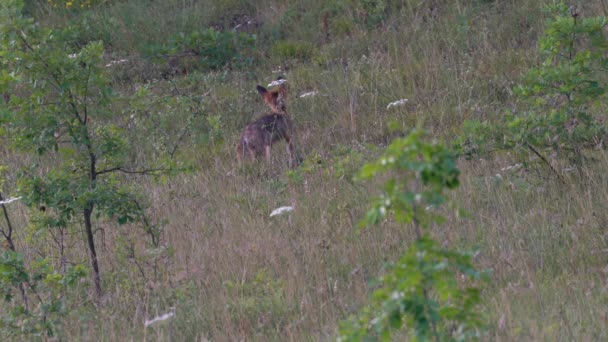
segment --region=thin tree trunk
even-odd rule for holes
[[[93,210],[93,205],[89,204],[84,210],[84,214],[85,230],[87,238],[87,243],[89,251],[90,259],[93,270],[93,280],[97,297],[99,299],[101,296],[102,292],[100,276],[100,272],[98,262],[94,240],[94,237],[91,219]]]
[[[417,242],[421,241],[423,237],[421,226],[418,217],[416,200],[415,199],[412,206],[413,210],[413,223],[415,228],[415,232],[417,237]],[[427,317],[431,325],[431,329],[433,336],[433,340],[436,342],[441,341],[437,332],[436,323],[433,318],[430,312],[428,303],[424,307],[425,314]],[[428,278],[425,278],[422,283],[423,285],[423,296],[425,300],[425,304],[430,301],[430,297],[428,293],[427,282]],[[416,179],[413,186],[414,192],[417,196],[419,185],[419,181],[420,180]]]
[[[16,248],[12,239],[12,235],[13,229],[12,224],[10,220],[6,206],[3,204],[1,205],[3,213],[7,226],[8,232],[2,232],[7,242],[9,248],[12,252],[16,252]],[[28,304],[28,300],[23,283],[19,283],[19,288],[22,298],[25,310],[29,310]],[[0,201],[5,200],[0,192]]]
[[[94,209],[94,203],[90,202],[85,206],[83,214],[84,216],[85,229],[91,264],[93,269],[93,280],[98,301],[101,297],[102,292],[101,283],[101,279],[96,250],[94,240],[94,236],[91,217]],[[90,161],[89,176],[91,191],[96,187],[97,170],[96,172],[96,155],[93,153],[93,149],[90,143],[90,139],[87,132],[87,148],[89,152]]]

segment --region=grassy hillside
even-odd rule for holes
[[[184,171],[156,177],[121,175],[115,180],[136,192],[160,241],[154,241],[138,221],[122,225],[102,217],[94,219],[104,294],[98,304],[88,276],[63,297],[69,310],[56,324],[60,340],[124,340],[297,341],[334,339],[338,323],[367,304],[372,289],[368,283],[383,273],[386,263],[397,259],[415,237],[411,228],[386,220],[380,226],[356,229],[379,185],[352,181],[364,162],[374,159],[390,141],[417,127],[426,129],[431,137],[451,146],[463,132],[465,120],[497,121],[508,111],[522,107],[512,91],[530,68],[540,63],[537,40],[544,31],[544,0],[400,1],[335,0],[329,1],[166,0],[46,1],[29,0],[23,10],[45,27],[74,27],[74,49],[96,40],[104,43],[103,63],[125,59],[107,67],[113,91],[121,100],[112,102],[108,122],[134,128],[127,141],[135,148],[130,157],[135,165],[142,165],[158,152],[171,152],[171,160]],[[599,148],[574,172],[568,172],[571,165],[550,155],[552,165],[564,173],[562,183],[533,154],[524,158],[509,151],[459,158],[461,187],[449,193],[449,204],[441,210],[448,222],[431,228],[432,233],[443,245],[456,249],[479,249],[475,261],[481,269],[492,269],[492,281],[485,285],[481,310],[489,325],[484,340],[607,340],[608,154]],[[265,86],[281,74],[289,81],[288,110],[296,128],[296,148],[305,161],[299,168],[290,171],[283,143],[274,147],[272,162],[237,166],[235,148],[244,125],[267,112],[255,88],[258,83]],[[61,234],[66,250],[61,254],[57,247],[57,231],[39,228],[41,211],[16,202],[6,206],[15,228],[16,249],[24,255],[25,264],[43,256],[58,268],[61,263],[90,267],[80,222]],[[0,128],[0,164],[6,166],[2,194],[17,194],[19,171],[35,163],[41,170],[53,167],[54,156],[22,153]],[[580,16],[607,15],[605,0],[590,0],[579,3]],[[175,317],[145,329],[144,321],[174,311]],[[296,207],[292,214],[269,218],[271,210],[288,204]],[[24,339],[0,323],[0,339]],[[148,91],[134,107],[126,100],[144,88]],[[220,57],[201,61],[198,51],[206,51]],[[606,113],[606,98],[602,98],[596,111]],[[389,103],[408,98],[406,105],[387,107]],[[216,39],[200,33],[212,27]]]

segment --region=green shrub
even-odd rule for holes
[[[253,65],[255,61],[255,48],[256,36],[245,33],[239,33],[231,31],[221,32],[209,27],[208,29],[200,31],[194,31],[187,34],[182,32],[172,35],[167,44],[160,46],[148,46],[143,53],[155,57],[172,58],[176,59],[177,68],[184,61],[194,61],[194,68],[203,71],[217,70],[226,67],[237,68],[241,68]]]
[[[246,281],[226,281],[224,284],[230,298],[227,309],[235,320],[251,322],[257,325],[261,323],[265,326],[271,327],[279,324],[290,309],[286,301],[285,290],[285,282],[279,279],[275,279],[265,270],[259,270],[253,278]]]
[[[540,66],[530,70],[523,85],[517,88],[518,94],[532,109],[514,117],[510,124],[517,131],[516,140],[542,147],[550,147],[561,152],[568,157],[577,157],[583,148],[594,146],[605,136],[605,128],[592,113],[607,92],[607,81],[604,75],[608,70],[608,59],[606,55],[608,43],[603,31],[607,23],[606,17],[579,18],[576,9],[569,10],[564,3],[550,7],[558,14],[547,22],[547,29],[539,43],[543,60]]]
[[[36,336],[57,336],[59,327],[61,323],[61,318],[69,313],[70,308],[66,296],[69,290],[73,291],[79,280],[86,275],[85,267],[81,265],[67,267],[65,271],[61,272],[55,269],[47,258],[40,258],[33,261],[31,267],[26,267],[23,254],[10,250],[4,250],[0,256],[0,292],[3,308],[0,312],[0,332],[12,337],[29,338]]]
[[[575,8],[569,8],[563,2],[547,7],[553,17],[547,20],[545,34],[538,40],[542,59],[540,65],[529,70],[522,82],[515,90],[521,109],[506,114],[498,124],[470,122],[465,125],[465,135],[460,142],[461,152],[466,154],[495,149],[517,149],[526,154],[531,152],[542,160],[555,174],[559,174],[544,155],[548,151],[558,158],[578,165],[582,162],[584,150],[597,147],[603,147],[603,142],[606,138],[605,114],[601,113],[600,107],[605,104],[605,96],[608,89],[608,81],[605,76],[608,69],[608,41],[603,32],[608,22],[605,17],[581,18]]]
[[[333,34],[337,36],[349,35],[353,30],[354,29],[354,25],[353,20],[347,17],[337,17],[332,23],[331,29]]]
[[[309,60],[318,54],[318,50],[312,43],[305,41],[295,41],[283,40],[275,43],[272,47],[270,52],[272,57],[273,61],[279,62],[290,61],[290,60],[307,61]]]
[[[471,253],[463,253],[442,248],[423,228],[428,228],[432,222],[440,222],[444,219],[433,211],[444,201],[443,190],[457,187],[459,174],[453,154],[438,143],[424,143],[422,131],[414,131],[405,137],[394,140],[380,159],[364,166],[360,174],[362,180],[388,176],[383,193],[377,200],[362,223],[366,225],[375,225],[390,217],[403,224],[412,224],[416,235],[416,241],[379,281],[379,288],[374,291],[370,305],[341,325],[337,341],[350,341],[391,340],[393,331],[407,329],[406,334],[414,340],[426,341],[431,340],[439,341],[464,340],[481,336],[482,321],[476,307],[481,303],[480,290],[464,279],[480,279],[484,274],[474,269]]]

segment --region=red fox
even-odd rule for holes
[[[285,99],[286,97],[286,89],[283,78],[280,75],[277,81],[281,82],[278,91],[269,91],[261,85],[257,85],[257,90],[266,104],[270,107],[272,113],[264,116],[257,120],[247,125],[243,131],[237,149],[237,159],[239,163],[245,158],[253,160],[263,155],[268,162],[270,161],[272,144],[281,140],[285,140],[289,157],[289,167],[295,167],[297,162],[295,154],[295,149],[292,140],[292,132],[293,130],[291,121],[287,115]]]

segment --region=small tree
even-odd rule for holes
[[[67,267],[65,274],[55,269],[48,259],[44,258],[37,259],[28,267],[24,264],[23,255],[15,250],[4,250],[0,255],[0,294],[4,303],[2,312],[0,312],[0,330],[10,336],[20,336],[37,335],[56,336],[61,317],[69,312],[66,298],[66,290],[75,286],[80,278],[86,274],[84,267],[80,265]],[[14,294],[19,293],[19,298]]]
[[[426,230],[432,222],[440,222],[444,219],[433,211],[444,201],[443,190],[458,187],[458,172],[453,154],[439,144],[423,142],[423,131],[414,131],[407,136],[393,141],[379,161],[363,166],[359,178],[370,179],[383,175],[388,175],[383,194],[376,202],[363,221],[364,226],[376,224],[390,216],[400,223],[413,225],[417,240],[379,281],[380,287],[372,294],[372,304],[360,311],[358,316],[352,317],[340,326],[338,341],[390,340],[393,330],[407,329],[407,334],[421,341],[432,340],[436,341],[461,340],[479,336],[482,322],[476,308],[480,300],[479,289],[460,282],[457,274],[477,280],[483,275],[472,266],[472,255],[448,250],[441,247]]]
[[[583,150],[594,147],[603,147],[606,136],[606,117],[598,113],[597,109],[605,102],[608,83],[606,76],[608,69],[608,40],[603,31],[608,22],[605,17],[581,18],[575,7],[569,7],[561,2],[547,7],[552,17],[546,21],[545,33],[539,40],[539,47],[542,59],[540,65],[529,70],[520,86],[514,89],[523,110],[508,114],[502,122],[496,123],[468,122],[465,127],[467,134],[462,145],[465,150],[475,150],[492,145],[497,148],[520,149],[531,152],[536,155],[556,173],[545,155],[546,149],[578,165],[583,161]]]
[[[118,174],[147,174],[159,172],[161,168],[134,169],[131,152],[133,147],[127,143],[128,132],[114,123],[115,115],[110,106],[115,98],[102,62],[103,46],[98,41],[80,47],[71,28],[60,30],[42,27],[21,14],[22,2],[18,0],[7,0],[0,4],[0,56],[2,60],[0,74],[1,93],[10,94],[7,107],[0,112],[0,123],[4,125],[5,134],[22,150],[42,155],[41,165],[34,165],[24,171],[19,183],[23,202],[32,207],[44,211],[43,227],[71,227],[83,224],[95,291],[98,296],[102,294],[101,275],[94,236],[94,220],[104,216],[115,219],[121,224],[131,221],[143,213],[136,201],[131,189],[121,185]]]
[[[2,244],[6,246],[0,255],[0,300],[4,302],[3,309],[0,313],[0,326],[1,336],[26,336],[43,334],[47,336],[55,336],[60,317],[66,314],[68,310],[64,296],[66,289],[75,285],[80,278],[84,276],[86,270],[81,266],[68,267],[63,273],[57,272],[46,257],[33,260],[29,268],[25,265],[23,255],[17,251],[14,234],[15,228],[10,218],[7,205],[13,202],[15,198],[5,200],[2,194],[4,180],[2,176],[4,167],[0,166],[0,235],[3,240]]]
[[[530,110],[513,117],[509,125],[514,130],[514,139],[527,148],[540,147],[549,147],[569,159],[580,162],[582,150],[586,148],[601,145],[606,133],[605,127],[592,112],[606,95],[608,78],[604,77],[608,71],[608,58],[606,54],[608,45],[603,29],[608,23],[604,17],[580,18],[575,6],[568,8],[563,2],[548,8],[556,15],[547,21],[545,34],[541,38],[539,44],[543,60],[539,66],[530,70],[521,86],[516,89],[525,104],[529,105]]]

